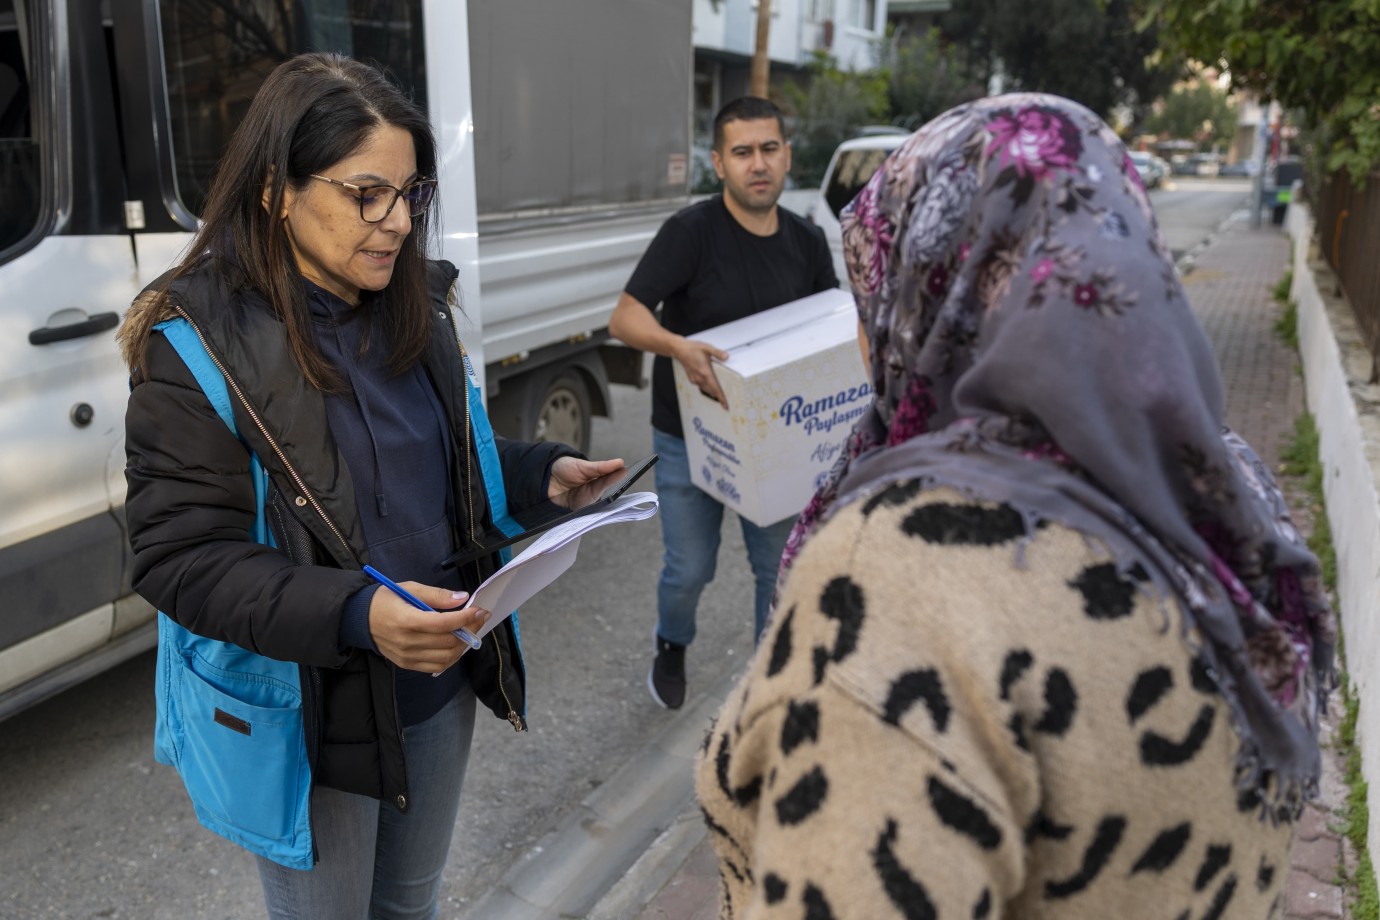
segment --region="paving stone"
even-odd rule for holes
[[[1305,808],[1304,812],[1296,828],[1296,841],[1311,841],[1325,836],[1329,836],[1335,839],[1336,835],[1331,828],[1334,819],[1332,814],[1320,803],[1314,802]]]
[[[1319,881],[1330,884],[1335,884],[1341,862],[1341,842],[1337,836],[1329,833],[1312,840],[1297,839],[1294,844],[1290,860],[1293,869],[1307,872]]]
[[[1344,778],[1345,774],[1345,765],[1341,756],[1333,747],[1324,748],[1320,786],[1321,800],[1330,805],[1334,813],[1339,814],[1344,810],[1348,791]]]
[[[714,920],[718,915],[719,878],[716,858],[707,839],[694,848],[679,871],[648,904],[637,920]]]
[[[1286,883],[1286,920],[1320,920],[1343,917],[1343,905],[1342,892],[1337,886],[1321,883],[1306,872],[1293,871]]]

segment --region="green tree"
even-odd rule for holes
[[[880,49],[879,66],[885,76],[893,124],[913,130],[958,104],[984,96],[985,80],[966,63],[961,54],[945,43],[938,27],[919,34],[890,34]]]
[[[1174,139],[1190,139],[1204,146],[1218,148],[1230,145],[1237,123],[1237,107],[1230,96],[1210,81],[1200,78],[1177,87],[1166,97],[1144,121],[1143,127],[1146,132]]]
[[[807,78],[802,84],[790,83],[783,87],[782,101],[792,120],[793,174],[802,185],[818,184],[837,144],[854,135],[861,126],[887,121],[889,113],[886,76],[879,71],[847,71],[840,69],[832,56],[817,51],[807,67]]]
[[[1138,28],[1139,11],[1131,0],[955,0],[952,11],[941,20],[944,33],[965,49],[972,65],[986,75],[1002,75],[1008,89],[1055,93],[1079,101],[1106,118],[1119,105],[1129,106],[1137,117],[1143,114],[1183,74],[1178,58],[1168,59],[1161,51],[1154,23],[1147,28]]]
[[[1307,126],[1322,145],[1327,171],[1346,169],[1358,184],[1380,163],[1380,0],[1149,0],[1145,27],[1158,30],[1185,54],[1230,73],[1233,85],[1302,112]]]

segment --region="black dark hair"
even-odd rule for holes
[[[281,215],[286,186],[301,189],[313,180],[308,178],[357,152],[379,126],[389,125],[408,131],[414,142],[418,176],[435,179],[437,158],[434,136],[425,114],[376,68],[336,53],[309,53],[292,58],[278,66],[261,86],[216,168],[209,190],[203,225],[176,274],[189,272],[206,254],[236,267],[246,283],[264,294],[284,322],[291,349],[307,380],[318,389],[334,392],[344,386],[337,372],[315,345],[305,290]],[[427,346],[431,319],[426,282],[426,247],[435,208],[416,218],[399,252],[388,288],[371,295],[366,291],[361,303],[371,329],[380,331],[389,345],[389,367],[397,373],[417,363]]]
[[[785,137],[784,115],[782,111],[768,99],[751,96],[744,96],[733,100],[724,105],[715,116],[713,124],[713,149],[721,152],[724,140],[724,125],[732,121],[741,120],[752,120],[775,119],[783,138]]]

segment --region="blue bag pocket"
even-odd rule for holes
[[[177,758],[179,770],[200,820],[211,829],[260,853],[267,844],[271,849],[309,834],[306,819],[311,777],[306,760],[300,699],[295,689],[265,676],[223,670],[194,654],[185,657],[175,691],[180,701],[181,745]]]

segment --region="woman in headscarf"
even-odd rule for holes
[[[1280,912],[1293,823],[1318,784],[1317,720],[1333,678],[1334,625],[1314,559],[1303,546],[1267,469],[1223,423],[1222,390],[1211,349],[1189,306],[1137,175],[1116,135],[1086,108],[1054,96],[1022,95],[986,99],[940,116],[899,147],[844,214],[844,244],[876,401],[851,434],[843,458],[801,519],[787,549],[780,601],[748,673],[729,698],[702,752],[697,785],[723,875],[725,918],[1263,918]]]

